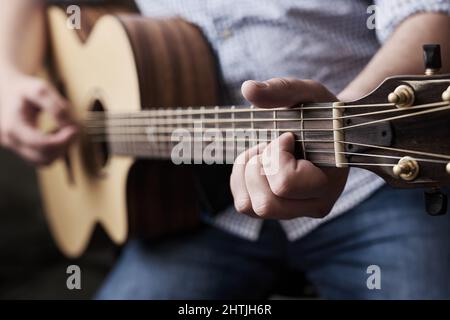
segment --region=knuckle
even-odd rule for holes
[[[281,87],[286,88],[284,89],[289,90],[293,88],[293,79],[291,78],[278,78],[277,80]]]
[[[280,172],[279,174],[275,176],[271,179],[269,178],[271,189],[274,194],[279,197],[284,197],[291,193],[292,189],[292,181],[290,177],[284,173]]]
[[[5,139],[6,135],[7,135],[7,131],[5,126],[3,123],[0,127],[0,139]]]
[[[28,156],[29,161],[34,165],[41,166],[47,166],[51,164],[53,159],[52,158],[51,156],[41,151],[42,152],[37,151],[34,155],[30,156]]]
[[[235,199],[234,204],[237,211],[241,213],[250,213],[252,210],[252,206],[250,200],[247,198],[237,198],[239,199]]]
[[[7,126],[6,124],[3,126],[2,127],[0,135],[7,141],[11,141],[10,140],[14,139],[15,136],[14,127],[9,124]]]
[[[253,199],[253,203],[252,207],[255,214],[262,218],[269,218],[274,212],[273,208],[272,203],[268,198],[264,197],[261,197],[254,200]]]
[[[16,99],[14,102],[17,107],[17,109],[23,108],[27,100],[25,93],[21,92],[17,94]]]
[[[53,115],[57,118],[64,118],[66,114],[65,112],[65,108],[62,106],[55,103],[54,102],[51,108],[50,108]]]
[[[34,148],[35,146],[36,151],[40,152],[44,154],[49,154],[53,152],[54,152],[57,147],[57,146],[49,142],[41,142],[43,143],[33,145]]]
[[[9,144],[10,140],[9,135],[5,128],[0,128],[0,143],[6,147],[10,145]]]
[[[49,92],[48,87],[45,82],[40,80],[36,80],[36,81],[33,85],[33,94],[35,94],[37,96],[44,96],[48,94]]]

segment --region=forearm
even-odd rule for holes
[[[424,70],[422,48],[423,44],[432,43],[441,44],[443,62],[443,72],[450,72],[450,16],[442,14],[427,13],[423,13],[414,16],[403,22],[370,62],[367,66],[348,86],[338,97],[341,101],[349,101],[357,99],[368,93],[374,89],[387,77],[396,75],[413,74],[422,74]]]
[[[10,70],[23,72],[29,74],[34,73],[41,67],[45,51],[45,31],[44,8],[44,0],[0,0],[0,67],[3,74]]]

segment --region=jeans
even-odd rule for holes
[[[450,216],[432,217],[425,214],[422,190],[395,190],[389,187],[383,187],[368,200],[339,217],[324,224],[306,236],[294,242],[289,243],[277,221],[266,221],[258,241],[254,242],[241,239],[211,226],[205,226],[196,233],[180,236],[160,243],[131,240],[126,246],[117,264],[98,293],[97,299],[260,299],[269,297],[282,279],[291,274],[291,287],[299,285],[296,281],[298,275],[304,275],[316,288],[320,297],[330,299],[450,299]],[[379,289],[368,289],[368,278],[374,274],[368,274],[368,267],[373,265],[379,266]]]

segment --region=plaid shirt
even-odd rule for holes
[[[340,92],[364,67],[402,21],[417,12],[439,12],[450,13],[450,0],[251,0],[227,1],[221,0],[137,0],[142,12],[147,15],[160,17],[177,15],[200,26],[211,43],[219,58],[225,81],[236,103],[243,103],[240,91],[241,83],[247,79],[264,80],[274,77],[292,76],[298,78],[319,80],[335,93]],[[345,190],[329,215],[323,219],[300,218],[280,222],[286,232],[288,238],[293,241],[305,235],[325,221],[332,219],[361,203],[383,185],[382,179],[367,171],[352,168]],[[237,213],[232,207],[213,219],[212,223],[227,231],[250,240],[257,240],[263,221]],[[376,31],[366,26],[371,13],[367,9],[373,4],[377,5]]]

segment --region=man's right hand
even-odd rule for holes
[[[57,91],[53,86],[46,81],[17,72],[4,72],[0,77],[0,145],[12,150],[26,160],[35,165],[47,165],[65,153],[70,142],[75,138],[77,131],[77,126],[70,116],[68,102]],[[58,125],[58,131],[46,134],[38,129],[38,117],[41,112],[49,113],[56,121]]]

